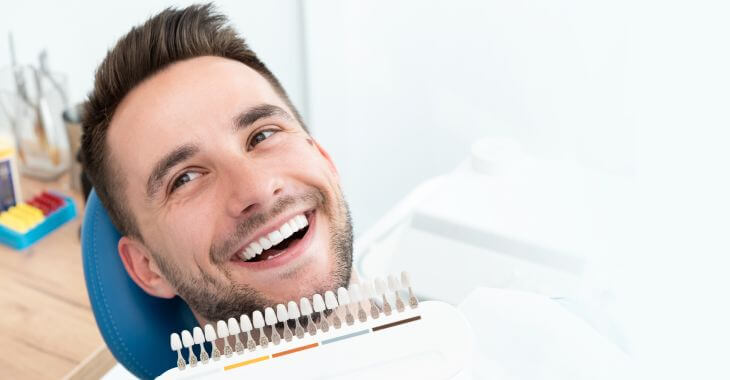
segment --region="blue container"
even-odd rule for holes
[[[18,250],[22,250],[28,247],[69,221],[75,218],[76,214],[76,210],[74,202],[72,198],[53,193],[55,196],[64,200],[64,204],[54,210],[44,217],[42,221],[33,227],[23,233],[0,224],[0,243],[10,246]]]

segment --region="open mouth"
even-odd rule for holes
[[[307,233],[310,227],[309,220],[314,211],[310,211],[295,216],[283,224],[277,229],[251,243],[239,253],[233,257],[233,260],[248,263],[252,263],[265,261],[273,259],[285,253],[291,244],[295,244],[303,238]]]

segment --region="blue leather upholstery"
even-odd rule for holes
[[[138,287],[126,273],[117,250],[117,244],[121,236],[112,223],[94,191],[92,191],[87,202],[82,231],[82,246],[84,271],[87,289],[95,318],[104,340],[117,361],[135,375],[144,379],[153,378],[176,365],[177,354],[170,350],[170,334],[185,329],[191,329],[198,324],[187,305],[178,297],[170,300],[150,296]]]

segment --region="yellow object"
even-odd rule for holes
[[[229,365],[224,367],[224,371],[226,371],[240,367],[262,361],[267,360],[270,358],[267,354],[266,356],[262,356],[257,358],[252,359]]]
[[[17,231],[23,233],[32,228],[44,220],[44,216],[41,210],[25,203],[21,203],[0,214],[0,224]]]
[[[43,219],[42,211],[39,216],[39,214],[33,211],[41,211],[36,209],[35,210],[31,209],[29,205],[23,203],[11,208],[9,211],[14,213],[20,217],[25,221],[33,225],[38,224],[36,223]]]
[[[7,227],[22,233],[26,232],[30,228],[29,223],[24,220],[20,217],[10,212],[5,212],[0,215],[0,224],[4,225]]]
[[[5,149],[0,148],[0,159],[10,157],[15,155],[15,149],[6,147]]]
[[[10,157],[14,157],[16,153],[14,146],[14,142],[9,138],[5,136],[0,136],[0,159],[4,159]]]
[[[35,219],[38,220],[43,219],[44,216],[42,211],[39,209],[26,203],[21,203],[16,206],[18,209],[23,211],[31,216]]]

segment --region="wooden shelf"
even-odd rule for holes
[[[48,235],[25,251],[17,251],[0,244],[0,335],[3,343],[0,347],[0,366],[4,377],[15,379],[58,379],[69,373],[83,361],[98,351],[103,342],[91,311],[84,280],[79,235],[84,206],[81,195],[70,190],[67,176],[55,182],[42,182],[25,178],[21,180],[22,194],[28,198],[46,189],[59,191],[73,197],[76,204],[78,215],[75,219]]]

